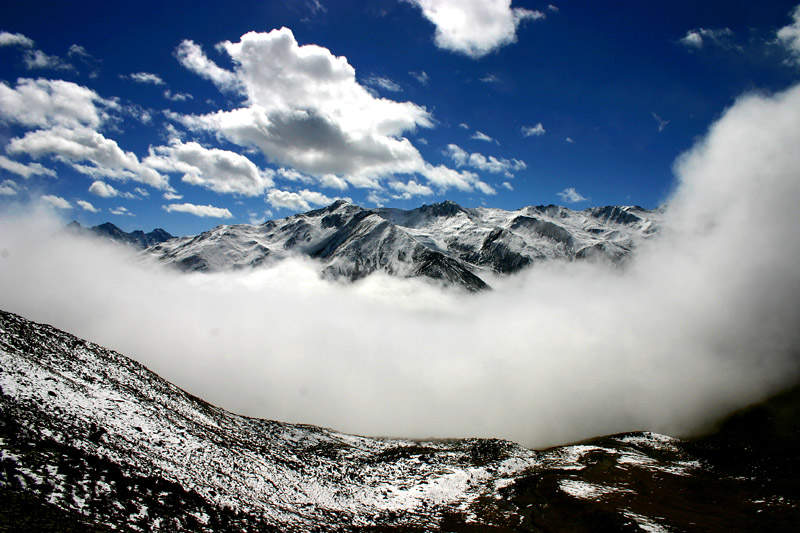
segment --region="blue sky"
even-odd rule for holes
[[[742,93],[779,91],[800,82],[800,15],[794,2],[566,2],[441,0],[169,2],[47,2],[6,0],[0,12],[0,212],[43,202],[64,217],[89,225],[110,221],[125,229],[161,227],[174,234],[194,234],[220,223],[251,223],[285,216],[347,198],[360,205],[410,208],[451,198],[465,206],[516,207],[554,203],[580,209],[595,205],[634,204],[652,209],[666,200],[673,186],[672,165]]]

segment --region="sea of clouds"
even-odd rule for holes
[[[800,85],[778,95],[743,95],[675,165],[676,186],[668,203],[663,234],[641,245],[623,269],[587,262],[541,264],[514,276],[490,280],[495,289],[478,295],[378,274],[351,285],[321,281],[316,264],[299,258],[254,271],[213,274],[180,274],[142,260],[129,250],[60,232],[65,221],[34,205],[0,217],[0,308],[55,326],[124,353],[195,395],[240,414],[326,426],[358,434],[416,437],[498,436],[537,448],[620,431],[647,430],[682,436],[704,429],[718,417],[798,382],[800,374]]]

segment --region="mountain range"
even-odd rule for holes
[[[141,230],[135,230],[131,232],[125,232],[115,225],[109,222],[104,223],[93,227],[84,227],[76,221],[72,221],[65,227],[66,231],[73,234],[94,236],[114,242],[124,244],[139,249],[143,249],[174,238],[171,234],[160,228],[155,229],[149,233],[145,233]]]
[[[141,232],[125,233],[109,223],[91,228],[94,233],[145,249],[141,253],[180,270],[210,272],[254,268],[294,256],[304,256],[318,261],[321,274],[326,278],[357,280],[378,271],[400,277],[421,277],[475,291],[488,288],[486,274],[509,274],[543,261],[605,260],[617,263],[624,260],[639,242],[660,232],[661,211],[628,206],[611,206],[575,211],[559,206],[530,206],[514,211],[489,208],[465,208],[449,201],[409,210],[382,208],[368,209],[340,200],[327,207],[256,225],[221,225],[196,236],[174,237],[159,229],[147,234]]]
[[[0,519],[0,529],[11,531],[444,531],[792,531],[800,519],[800,387],[729,417],[707,436],[687,440],[646,432],[619,434],[538,451],[493,438],[428,441],[354,436],[323,428],[239,416],[209,404],[171,384],[125,356],[46,325],[34,323],[12,313],[0,312]]]

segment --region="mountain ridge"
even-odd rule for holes
[[[161,228],[157,228],[147,233],[141,230],[135,230],[131,232],[125,232],[111,222],[106,222],[102,224],[90,227],[85,227],[73,219],[66,227],[66,231],[76,234],[83,235],[90,235],[106,239],[116,243],[127,245],[142,250],[175,237]]]
[[[365,208],[340,200],[326,207],[258,224],[221,225],[195,236],[178,237],[149,247],[143,253],[162,263],[187,271],[220,271],[254,268],[295,255],[310,257],[320,262],[320,273],[325,277],[355,281],[378,271],[399,277],[421,277],[476,292],[490,287],[482,277],[488,274],[510,275],[541,261],[603,260],[618,264],[629,256],[637,243],[659,233],[661,213],[634,206],[611,206],[574,211],[560,206],[529,206],[513,211],[490,208],[465,208],[450,201],[404,210],[393,208]]]

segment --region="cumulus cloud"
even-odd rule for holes
[[[513,173],[527,168],[526,162],[516,159],[496,158],[492,156],[487,157],[482,154],[477,152],[470,154],[455,144],[449,144],[444,152],[445,155],[452,159],[457,167],[469,166],[483,171],[487,171],[493,173],[502,173],[509,177],[513,176]]]
[[[466,55],[477,59],[501,47],[516,42],[518,26],[525,21],[545,18],[544,12],[521,8],[511,8],[511,0],[407,0],[419,7],[424,15],[436,27],[435,42],[438,47]]]
[[[429,182],[441,192],[445,191],[452,188],[467,192],[471,192],[476,189],[485,194],[493,195],[496,191],[491,186],[480,180],[478,175],[473,172],[467,170],[459,171],[449,168],[443,165],[436,166],[428,165],[425,171],[425,175]]]
[[[372,177],[398,172],[413,172],[422,166],[422,158],[408,140],[397,136],[418,126],[428,127],[432,125],[429,112],[409,102],[402,103],[376,98],[356,82],[355,71],[343,57],[335,57],[327,49],[311,45],[299,46],[290,30],[284,28],[267,33],[248,33],[237,43],[226,42],[221,45],[238,64],[237,73],[252,103],[249,107],[197,117],[193,123],[205,126],[240,144],[256,146],[275,162],[292,166],[303,172],[314,174],[355,174]]]
[[[739,100],[676,165],[679,185],[666,210],[662,235],[641,244],[625,268],[612,268],[600,263],[541,263],[519,275],[492,280],[495,290],[475,296],[444,290],[419,280],[399,280],[376,274],[350,286],[320,280],[316,263],[297,260],[251,271],[206,275],[181,275],[133,260],[130,252],[71,237],[50,238],[63,221],[33,232],[43,218],[41,213],[22,219],[5,214],[0,219],[0,247],[11,252],[0,264],[0,291],[5,309],[57,326],[130,355],[190,392],[239,413],[287,421],[311,423],[362,434],[420,437],[497,436],[540,447],[611,433],[643,429],[677,435],[689,434],[725,414],[796,383],[800,375],[800,301],[800,234],[796,230],[796,208],[800,198],[800,86],[772,97],[750,96]]]
[[[99,209],[95,208],[90,202],[83,200],[79,200],[75,203],[84,210],[90,212],[95,213],[99,212]]]
[[[95,91],[68,81],[60,80],[36,79],[20,78],[14,88],[0,83],[0,116],[3,120],[31,127],[51,127],[57,125],[73,127],[83,126],[97,128],[107,116],[106,108],[117,106],[112,101],[101,98]]]
[[[311,204],[319,206],[325,206],[334,202],[337,198],[330,198],[318,192],[312,191],[306,189],[296,192],[287,191],[276,189],[272,189],[267,194],[266,201],[275,208],[284,208],[296,211],[307,211],[311,209]]]
[[[72,209],[70,202],[61,197],[53,195],[41,195],[40,199],[50,206],[59,209]]]
[[[121,196],[129,198],[133,198],[133,195],[129,193],[121,193],[112,186],[101,181],[94,181],[91,185],[88,190],[90,193],[103,198],[109,198]]]
[[[163,209],[168,212],[179,212],[191,214],[199,217],[220,218],[226,219],[233,217],[232,213],[226,208],[221,208],[208,205],[198,205],[187,203],[181,204],[170,204],[162,206]]]
[[[790,24],[781,28],[777,33],[778,42],[780,43],[788,49],[794,57],[797,62],[800,63],[800,4],[794,10],[792,14],[793,22]]]
[[[143,84],[160,85],[165,85],[165,82],[156,74],[144,72],[139,72],[137,73],[132,73],[126,76],[121,76],[119,77],[129,79],[135,82]]]
[[[237,78],[233,72],[223,69],[207,57],[200,46],[190,40],[184,40],[179,45],[175,52],[176,57],[182,66],[211,81],[219,88],[226,91],[237,91],[239,87]]]
[[[526,137],[537,136],[541,136],[545,134],[545,130],[541,122],[540,122],[533,126],[523,126],[521,129],[522,134]]]
[[[165,189],[169,187],[168,179],[152,168],[142,165],[134,153],[122,150],[115,141],[90,128],[55,126],[49,129],[27,132],[24,136],[11,139],[6,149],[8,154],[26,154],[34,158],[51,156],[71,164],[77,170],[94,177],[101,176],[121,180],[133,180],[158,188]],[[91,166],[82,165],[83,162],[91,163]]]
[[[557,194],[564,202],[569,203],[577,203],[586,201],[590,200],[588,198],[583,196],[574,188],[570,187],[565,189]]]
[[[428,196],[433,194],[433,190],[428,186],[419,184],[412,180],[406,183],[402,182],[390,182],[389,185],[392,189],[398,192],[399,194],[395,195],[395,199],[409,199],[415,196]]]
[[[397,175],[421,175],[439,188],[450,181],[471,187],[472,179],[465,175],[456,180],[442,180],[440,170],[427,163],[409,140],[402,135],[419,127],[433,127],[432,117],[425,109],[410,102],[398,102],[377,97],[357,82],[355,70],[344,57],[337,57],[323,47],[298,44],[291,30],[284,28],[266,33],[248,32],[237,43],[223,42],[217,48],[228,53],[235,65],[235,71],[230,73],[247,97],[247,107],[196,116],[170,115],[190,129],[214,133],[239,145],[258,148],[275,164],[290,167],[342,188],[344,183],[358,187],[380,189],[386,180],[398,181]],[[193,43],[184,43],[182,56],[197,57],[202,51]],[[195,71],[202,73],[205,68],[195,67]]]
[[[0,46],[19,46],[25,48],[32,48],[34,45],[34,41],[21,33],[13,33],[5,31],[0,31]]]
[[[54,177],[57,175],[54,170],[44,167],[38,163],[33,163],[25,164],[14,161],[4,156],[0,156],[0,168],[1,168],[27,179],[32,176],[38,175]]]
[[[152,148],[150,155],[143,160],[143,164],[164,173],[181,173],[183,182],[204,187],[219,193],[228,194],[240,194],[246,196],[255,196],[261,194],[268,188],[274,186],[272,170],[262,170],[246,157],[235,152],[214,148],[206,148],[195,142],[185,143],[174,138],[169,145]]]

